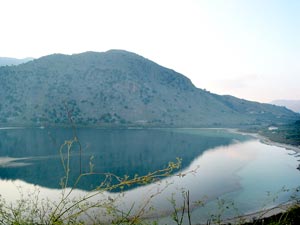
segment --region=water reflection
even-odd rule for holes
[[[300,185],[300,173],[296,169],[298,164],[297,159],[289,154],[291,152],[279,147],[266,145],[256,140],[252,140],[224,146],[220,146],[208,149],[197,157],[184,169],[179,173],[187,175],[183,176],[174,175],[156,183],[150,184],[125,191],[123,195],[105,192],[90,199],[90,201],[104,201],[118,197],[117,204],[119,209],[125,211],[131,210],[132,214],[136,213],[144,207],[145,213],[142,215],[147,218],[158,218],[161,224],[168,224],[170,219],[169,215],[173,212],[170,200],[172,196],[179,205],[182,201],[182,191],[189,191],[190,195],[192,212],[192,221],[205,222],[210,216],[212,212],[218,212],[218,206],[215,200],[217,197],[235,202],[235,206],[239,209],[240,214],[253,212],[262,208],[263,206],[270,207],[284,201],[288,200],[291,194],[290,192],[277,192],[284,186],[289,189],[295,188]],[[20,193],[17,187],[22,186],[23,190],[36,188],[35,186],[19,180],[0,180],[0,192],[3,197],[14,201],[18,199]],[[52,201],[59,200],[60,190],[39,187],[40,189],[41,197],[49,197]],[[82,196],[93,193],[79,190],[74,190],[72,197]],[[98,209],[89,211],[93,218],[104,218],[98,214],[104,212]],[[267,190],[279,196],[275,201],[268,201]],[[222,215],[226,217],[235,216],[236,212],[232,209],[227,211]],[[199,207],[195,202],[199,200],[205,202],[205,207]],[[81,218],[87,221],[89,217],[83,217]],[[196,173],[190,172],[198,168]],[[150,207],[156,209],[150,211]],[[275,196],[271,194],[271,199]]]
[[[219,130],[193,129],[159,129],[137,130],[112,130],[90,129],[78,129],[77,132],[83,148],[82,158],[83,172],[89,171],[90,165],[90,159],[93,155],[94,172],[109,172],[121,176],[127,175],[134,176],[135,174],[144,175],[151,171],[155,171],[164,167],[171,161],[175,161],[177,156],[182,159],[182,168],[186,167],[197,157],[207,150],[219,146],[226,146],[237,140],[242,141],[247,140],[248,137],[234,134]],[[30,183],[50,188],[59,188],[59,180],[65,175],[62,166],[61,160],[58,152],[61,145],[67,140],[72,139],[72,129],[53,128],[51,129],[18,129],[0,130],[0,158],[2,155],[2,161],[6,159],[6,163],[0,163],[0,179],[20,179]],[[71,173],[70,186],[72,186],[79,174],[79,153],[78,146],[74,146],[71,153],[70,163]],[[78,187],[85,190],[91,190],[100,184],[102,178],[93,176],[82,179]]]

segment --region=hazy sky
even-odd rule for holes
[[[26,57],[38,57],[54,53],[72,54],[87,51],[105,51],[111,49],[122,49],[134,52],[152,60],[163,66],[171,68],[189,77],[196,86],[220,94],[229,94],[246,99],[264,102],[268,102],[274,99],[300,99],[300,0],[294,0],[161,0],[25,0],[0,0],[0,56],[21,58]]]

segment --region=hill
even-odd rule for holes
[[[280,106],[284,106],[291,110],[293,110],[295,112],[300,113],[300,100],[275,100],[270,103],[276,105]]]
[[[232,127],[250,125],[263,125],[273,123],[285,123],[299,119],[299,115],[285,108],[267,104],[262,104],[236,98],[232,96],[220,96],[195,87],[188,78],[172,70],[159,65],[134,53],[120,50],[111,50],[103,53],[89,52],[72,55],[53,54],[16,66],[0,67],[0,126],[40,126],[69,125],[66,111],[69,111],[77,125],[87,126],[162,126],[193,127]]]
[[[33,60],[33,58],[15,59],[17,58],[0,57],[0,66],[6,66],[17,65],[28,62],[29,61]]]

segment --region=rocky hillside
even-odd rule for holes
[[[220,96],[195,87],[188,78],[172,70],[163,67],[151,61],[133,53],[119,50],[112,50],[104,53],[89,52],[73,55],[56,54],[47,56],[16,66],[0,67],[0,126],[34,126],[65,125],[69,124],[67,114],[68,110],[77,125],[102,126],[177,126],[181,127],[222,126],[228,126],[232,127],[243,125],[279,123],[293,121],[299,119],[299,115],[283,107],[247,101],[230,96]]]

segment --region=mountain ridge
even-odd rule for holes
[[[164,67],[135,53],[122,50],[110,50],[106,52],[88,52],[70,55],[56,54],[42,57],[17,66],[7,67],[0,67],[0,125],[45,126],[70,125],[67,110],[72,117],[75,124],[85,126],[123,126],[178,127],[232,127],[248,125],[258,125],[276,123],[283,123],[299,119],[298,115],[285,108],[266,104],[258,103],[236,98],[232,96],[223,96],[211,93],[194,86],[190,79],[175,71]]]
[[[277,99],[279,100],[275,100],[271,102],[270,103],[270,104],[274,104],[274,105],[287,107],[289,109],[295,112],[300,113],[300,100],[295,100],[281,99]]]
[[[33,58],[29,57],[21,59],[6,57],[0,57],[0,66],[6,66],[17,65],[28,62],[29,61],[33,60]]]

